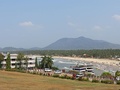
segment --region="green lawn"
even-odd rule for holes
[[[0,90],[118,90],[120,89],[120,85],[109,84],[95,83],[82,81],[72,80],[62,79],[56,78],[45,76],[36,75],[23,73],[14,72],[6,71],[0,71]]]

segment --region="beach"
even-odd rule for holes
[[[120,62],[120,61],[107,59],[98,59],[92,58],[88,58],[74,57],[65,57],[57,56],[53,56],[53,58],[59,58],[64,59],[68,60],[66,59],[70,60],[74,60],[81,61],[89,62],[93,63],[91,62],[95,63],[104,64],[116,66],[117,65],[118,66]]]
[[[88,58],[73,57],[67,57],[55,56],[52,58],[56,58],[60,59],[68,61],[67,60],[70,62],[70,61],[73,62],[74,61],[79,63],[80,65],[80,63],[83,64],[81,63],[88,64],[92,64],[94,67],[95,73],[97,70],[97,73],[95,74],[99,75],[103,73],[101,72],[110,72],[113,76],[115,73],[115,72],[120,70],[120,63],[119,65],[120,61],[107,59],[102,59]]]

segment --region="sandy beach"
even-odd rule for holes
[[[65,57],[57,56],[52,57],[55,58],[59,58],[64,59],[68,60],[66,59],[71,60],[77,60],[89,62],[93,63],[91,62],[102,64],[106,64],[110,65],[117,66],[119,65],[120,61],[107,59],[100,59],[90,58],[86,58],[72,57]]]

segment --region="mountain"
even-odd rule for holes
[[[92,49],[120,49],[120,45],[116,44],[115,44],[101,40],[94,40],[89,38],[83,37],[80,37],[76,38],[64,38],[60,39],[44,48],[42,49],[49,50],[70,50],[85,49],[87,50]]]
[[[120,49],[120,45],[118,44],[114,44],[106,41],[100,40],[94,40],[89,38],[83,37],[79,37],[77,38],[64,38],[60,39],[55,42],[51,44],[46,47],[43,48],[35,47],[27,49],[23,48],[19,48],[11,47],[0,48],[0,51],[18,51],[33,50],[76,50],[80,49],[78,50],[83,49],[87,50],[94,49]]]
[[[38,47],[28,48],[30,49],[20,48],[10,47],[6,47],[4,48],[0,48],[0,51],[19,51],[32,50],[39,50],[42,49]]]
[[[29,49],[27,50],[41,50],[41,48],[37,47],[33,47]]]
[[[27,49],[21,48],[9,47],[4,47],[6,48],[1,48],[0,50],[3,51],[22,51]]]

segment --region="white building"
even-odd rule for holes
[[[26,64],[25,60],[22,60],[22,67],[25,68],[26,68],[26,65],[28,69],[31,69],[35,67],[35,58],[37,57],[30,55],[26,55],[24,56],[28,58],[27,65]],[[18,62],[17,57],[18,54],[10,54],[11,64],[11,68],[15,68],[16,67],[16,63],[19,64],[19,60]],[[7,55],[9,54],[2,54],[5,56],[3,61],[1,62],[3,70],[4,69],[6,68],[6,63]],[[18,68],[18,65],[17,66]]]

